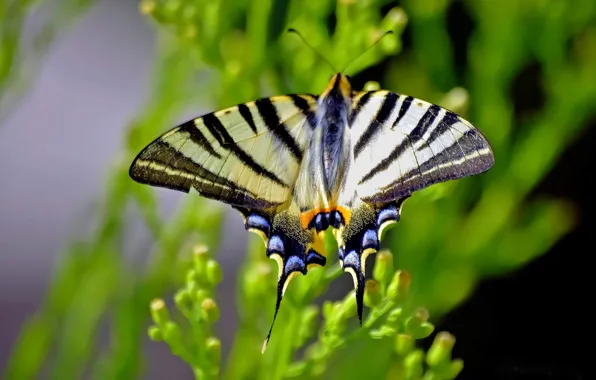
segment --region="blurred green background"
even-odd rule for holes
[[[209,247],[209,255],[223,267],[224,282],[215,290],[218,281],[196,285],[213,297],[222,313],[221,319],[187,316],[182,309],[177,316],[189,349],[203,359],[190,363],[186,377],[281,378],[294,374],[301,378],[405,378],[406,358],[400,354],[394,331],[381,336],[361,334],[336,347],[314,332],[330,320],[316,322],[298,345],[292,327],[303,322],[305,309],[317,314],[322,300],[342,300],[350,290],[351,280],[332,271],[313,272],[291,284],[267,354],[260,355],[260,345],[268,328],[274,303],[275,263],[266,260],[262,243],[251,235],[246,245],[241,220],[227,208],[193,194],[176,199],[176,211],[164,213],[158,191],[131,182],[127,170],[135,154],[160,133],[194,115],[264,96],[288,93],[320,93],[333,71],[296,36],[284,32],[289,26],[300,31],[307,41],[339,68],[351,62],[388,29],[396,32],[349,65],[355,88],[376,84],[398,93],[411,95],[452,109],[471,121],[487,136],[495,152],[496,165],[485,175],[437,185],[416,194],[404,205],[402,220],[387,234],[382,244],[392,252],[394,268],[407,271],[412,279],[403,313],[424,307],[435,325],[472,295],[481,280],[512,273],[550,250],[562,237],[582,225],[585,213],[572,197],[558,197],[535,191],[559,162],[562,153],[587,135],[596,115],[596,3],[591,0],[564,1],[558,0],[409,0],[399,1],[361,0],[248,1],[146,0],[133,2],[156,40],[142,106],[127,125],[117,126],[124,142],[101,171],[105,174],[100,197],[92,204],[93,229],[88,233],[70,232],[66,250],[61,253],[38,310],[22,322],[17,340],[8,342],[11,353],[3,365],[5,379],[120,379],[149,378],[146,347],[165,343],[146,343],[150,300],[162,297],[171,305],[172,295],[195,285],[189,276],[201,275],[192,253],[198,243]],[[65,0],[57,2],[7,0],[0,5],[0,116],[7,119],[31,86],[62,33],[102,2],[89,0]],[[140,225],[146,231],[142,243],[131,244],[130,232]],[[336,336],[343,337],[358,329],[353,316]],[[19,153],[7,144],[3,158],[16,158]],[[174,354],[189,359],[177,349],[185,345],[168,342]],[[143,259],[131,266],[127,256],[132,251]],[[440,378],[442,371],[428,371],[425,379]],[[192,298],[190,313],[204,304]],[[472,365],[473,374],[492,370]],[[0,131],[5,142],[11,138],[10,131]],[[419,344],[428,349],[433,336]],[[160,332],[153,331],[153,339],[164,339]],[[110,114],[106,108],[96,110],[97,114]],[[69,144],[60,147],[68,157]],[[338,266],[333,257],[326,267]],[[566,250],[577,250],[571,241]],[[210,339],[223,333],[224,340]],[[221,368],[210,374],[205,368]],[[225,254],[234,260],[218,259]]]

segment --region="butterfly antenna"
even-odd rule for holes
[[[290,27],[287,31],[291,33],[294,33],[301,38],[305,45],[309,47],[316,55],[329,65],[329,66],[334,72],[338,72],[337,71],[331,62],[312,46],[306,40],[298,31]]]
[[[352,59],[344,68],[341,72],[344,73],[351,64],[355,61],[361,57],[379,43],[382,39],[388,35],[393,34],[393,31],[390,30],[386,32],[381,36],[371,45],[362,52],[357,56]]]

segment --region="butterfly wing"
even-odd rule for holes
[[[316,97],[311,95],[290,95],[265,98],[212,113],[191,120],[164,134],[147,146],[135,159],[130,168],[130,176],[138,182],[187,192],[194,187],[201,195],[229,204],[242,214],[246,229],[262,237],[267,247],[267,256],[276,260],[279,265],[278,289],[275,316],[278,311],[284,292],[291,278],[300,273],[305,274],[310,265],[325,265],[325,258],[316,251],[317,247],[316,233],[302,228],[299,217],[300,211],[292,200],[292,194],[302,161],[316,125]]]
[[[486,138],[468,122],[451,111],[418,99],[382,90],[358,93],[354,98],[352,114],[350,118],[351,162],[347,180],[338,202],[340,206],[351,212],[344,225],[336,233],[340,247],[339,255],[344,269],[353,275],[360,319],[362,314],[362,301],[364,289],[365,260],[368,255],[378,250],[382,233],[386,226],[399,220],[403,201],[416,191],[436,183],[481,173],[491,168],[494,163],[493,152]]]
[[[494,163],[494,155],[486,138],[468,122],[453,112],[436,105],[408,96],[400,95],[386,91],[363,92],[355,98],[353,118],[350,131],[353,148],[353,169],[355,173],[357,196],[368,203],[383,203],[408,196],[413,192],[436,183],[481,173],[491,168]]]
[[[207,114],[189,121],[167,132],[148,145],[135,159],[130,168],[130,176],[137,182],[188,192],[193,187],[203,196],[236,206],[254,209],[264,209],[278,206],[289,200],[302,159],[303,153],[312,133],[316,97],[309,95],[291,95],[266,98]]]

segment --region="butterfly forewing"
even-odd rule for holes
[[[494,159],[490,146],[484,136],[468,122],[451,111],[430,103],[415,98],[386,91],[376,91],[359,94],[354,99],[350,131],[354,162],[351,168],[356,185],[358,197],[367,202],[376,203],[388,202],[409,195],[413,192],[435,183],[481,173],[487,170],[493,165]]]
[[[201,195],[233,205],[254,208],[269,208],[286,202],[292,191],[305,149],[312,133],[311,119],[317,99],[311,95],[292,95],[265,98],[205,115],[187,122],[164,134],[149,145],[135,158],[130,170],[131,177],[140,182],[187,192],[194,187]]]

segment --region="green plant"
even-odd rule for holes
[[[302,281],[300,291],[288,291],[291,307],[280,316],[280,331],[276,332],[269,348],[262,357],[258,348],[263,337],[254,326],[266,327],[261,311],[263,301],[274,302],[273,282],[274,276],[269,266],[254,254],[255,262],[248,265],[244,274],[245,280],[240,304],[244,305],[241,329],[236,337],[234,349],[225,364],[221,360],[221,343],[213,335],[213,324],[219,317],[218,307],[212,298],[215,285],[221,281],[221,270],[216,262],[208,256],[205,246],[198,246],[195,250],[194,259],[186,274],[186,282],[174,295],[176,309],[183,319],[171,314],[163,299],[154,299],[151,304],[153,325],[149,327],[149,335],[153,340],[166,342],[174,355],[178,356],[190,366],[197,379],[217,378],[222,374],[227,378],[324,378],[330,362],[348,345],[354,345],[367,340],[383,340],[393,342],[391,370],[393,379],[454,379],[464,367],[461,360],[450,360],[455,337],[447,333],[438,334],[427,355],[415,346],[415,341],[429,336],[435,328],[428,320],[428,313],[425,308],[413,307],[414,302],[407,296],[411,281],[408,272],[394,271],[392,254],[386,250],[378,252],[373,278],[366,283],[365,304],[371,310],[360,329],[351,323],[355,316],[355,301],[353,290],[338,302],[325,301],[321,307],[313,304],[314,298],[327,290],[329,283],[341,273],[338,263],[324,270],[313,271],[311,281]],[[296,358],[299,351],[304,351],[300,358]]]

